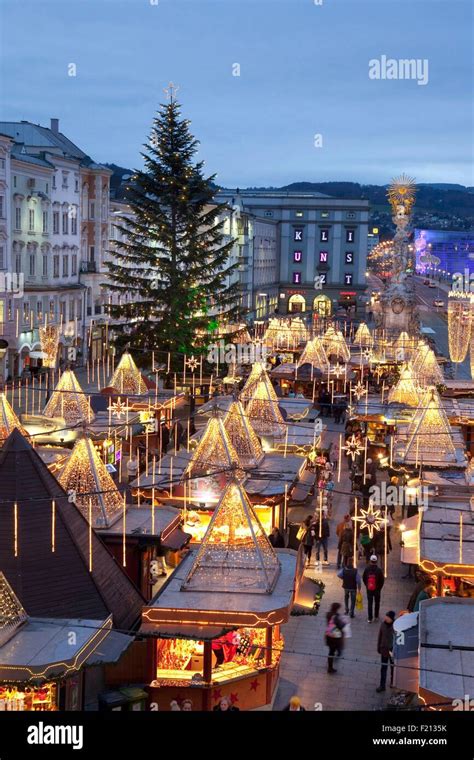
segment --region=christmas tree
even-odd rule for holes
[[[189,131],[189,121],[182,118],[180,106],[175,98],[175,88],[169,86],[169,103],[161,105],[153,124],[149,141],[143,153],[144,169],[135,172],[127,189],[127,201],[133,216],[119,218],[117,226],[124,240],[115,242],[113,261],[107,263],[111,281],[109,287],[117,296],[118,302],[109,306],[111,318],[121,320],[114,325],[117,346],[129,344],[140,349],[195,353],[198,333],[208,335],[222,323],[239,319],[238,283],[231,283],[231,275],[238,265],[228,263],[233,241],[225,242],[223,228],[223,205],[214,203],[214,176],[204,177],[203,162],[193,163],[199,144]],[[173,362],[178,363],[178,357],[172,356]]]

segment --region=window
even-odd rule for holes
[[[295,217],[299,218],[303,218],[304,214],[304,212],[300,210],[299,210],[295,212]]]
[[[16,254],[15,259],[15,273],[19,275],[22,271],[22,259],[21,254]]]
[[[28,213],[29,223],[29,231],[34,231],[35,224],[34,211],[33,209],[29,209],[29,215]]]
[[[36,305],[37,309],[37,319],[38,323],[41,323],[42,321],[42,301],[40,300],[38,300]]]
[[[319,259],[320,263],[327,263],[328,261],[328,251],[320,251],[319,255]]]
[[[63,189],[67,189],[68,187],[68,179],[67,172],[63,172],[62,177],[62,187]]]
[[[329,212],[327,211],[322,211],[321,214],[321,218],[324,219],[329,218]]]
[[[346,230],[346,243],[353,243],[355,239],[355,230],[351,229],[347,229],[349,230]]]
[[[82,304],[81,299],[77,299],[77,309],[76,314],[77,312],[77,317],[80,321],[82,318]]]
[[[62,276],[65,277],[69,276],[69,258],[66,254],[64,257],[63,255],[63,261]]]
[[[58,276],[59,278],[59,255],[54,255],[53,258],[53,277],[57,278]]]
[[[77,233],[77,217],[75,212],[74,214],[71,218],[71,233],[72,235],[76,235]]]
[[[298,262],[298,263],[302,261],[302,251],[298,250],[296,251],[294,251],[293,258],[294,262]]]
[[[59,305],[60,309],[60,318],[63,323],[66,321],[66,303],[63,301],[61,301]]]
[[[43,233],[47,233],[48,231],[48,213],[47,211],[43,211],[42,218],[42,229]]]
[[[0,196],[0,218],[4,218],[4,196]]]
[[[0,161],[0,168],[1,170],[5,170],[5,159],[1,158]]]
[[[265,217],[273,217],[273,211],[267,210],[264,213]]]
[[[0,269],[4,270],[5,266],[4,247],[5,246],[0,246]]]
[[[79,181],[76,177],[75,182],[75,192],[78,192],[79,190]]]
[[[43,254],[42,259],[42,276],[47,278],[48,274],[48,256]]]
[[[50,320],[53,321],[55,317],[55,304],[54,300],[50,300],[49,303],[49,312]]]
[[[351,251],[345,253],[345,263],[348,264],[353,264],[354,262],[354,253]]]
[[[15,210],[15,229],[17,230],[21,230],[21,208],[17,207]]]
[[[349,219],[355,219],[356,217],[356,216],[355,212],[349,212],[346,214],[346,218]]]
[[[46,183],[46,194],[49,194],[49,183]]]
[[[53,234],[59,234],[59,212],[55,211],[53,213]]]
[[[294,231],[294,238],[293,238],[295,242],[297,241],[301,242],[303,239],[303,228],[295,228]]]
[[[13,178],[13,187],[16,188],[17,186],[17,176],[14,175]]]
[[[30,318],[30,312],[29,303],[28,301],[24,301],[23,306],[23,322],[27,324]]]
[[[62,233],[64,234],[68,234],[68,212],[63,212],[62,217]]]
[[[75,254],[73,254],[71,260],[71,275],[73,276],[77,275],[77,255]]]
[[[96,262],[95,261],[95,246],[90,246],[89,249],[89,261],[92,263]]]
[[[13,303],[12,299],[9,299],[8,302],[8,320],[11,321],[13,320]]]
[[[89,218],[91,219],[95,219],[95,202],[90,202],[90,209]]]
[[[52,189],[56,189],[56,176],[57,175],[53,174],[52,179]]]
[[[329,229],[325,228],[324,228],[320,230],[320,242],[328,242],[329,238]]]
[[[294,272],[293,275],[293,284],[300,284],[301,282],[301,273],[299,272]]]
[[[35,254],[30,254],[29,259],[29,276],[35,276],[36,264],[36,258]]]
[[[75,319],[75,301],[73,300],[72,299],[69,303],[69,320],[71,321]]]
[[[353,274],[351,273],[346,273],[344,276],[344,281],[345,285],[351,285],[352,283],[353,278]]]

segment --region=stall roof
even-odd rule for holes
[[[286,457],[282,454],[274,452],[268,452],[254,474],[248,472],[248,477],[245,482],[245,490],[250,495],[260,494],[266,496],[273,496],[285,493],[285,485],[290,489],[304,466],[304,461],[301,457],[288,454]]]
[[[195,640],[211,640],[220,637],[233,628],[199,625],[184,625],[179,623],[172,625],[159,625],[151,623],[142,623],[139,632],[145,634],[151,634],[158,638],[183,638]]]
[[[466,575],[472,575],[472,570],[468,571],[469,566],[474,566],[474,513],[469,514],[469,502],[465,503],[460,510],[459,501],[451,503],[447,502],[432,503],[428,509],[423,512],[420,531],[420,561],[425,562],[432,562],[439,566],[456,566],[455,570],[456,574],[463,575],[462,568],[466,567]],[[460,551],[460,514],[463,514],[462,540],[462,557]]]
[[[154,510],[154,531],[152,534],[152,507],[147,505],[143,505],[139,507],[135,506],[127,506],[125,524],[127,536],[131,536],[152,535],[157,537],[165,532],[169,533],[179,526],[182,512],[178,509],[170,506],[156,506]],[[118,521],[108,528],[102,528],[97,531],[100,535],[123,535],[123,514]]]
[[[420,606],[419,621],[420,665],[420,687],[451,700],[456,698],[463,699],[465,695],[474,694],[474,599],[454,597],[438,597],[433,599],[423,601]]]

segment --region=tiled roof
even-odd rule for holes
[[[126,629],[134,625],[140,615],[144,599],[98,536],[92,531],[92,573],[89,569],[89,525],[75,505],[69,502],[65,493],[31,445],[18,431],[14,430],[6,441],[0,453],[0,567],[28,615],[39,617],[70,617],[104,619],[112,613],[115,626]],[[56,502],[55,519],[55,552],[52,551],[52,499]],[[15,523],[15,502],[17,506],[17,557],[14,551]]]

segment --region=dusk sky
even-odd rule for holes
[[[404,171],[421,182],[449,182],[473,185],[472,165],[473,155],[472,0],[322,0],[322,6],[311,0],[157,0],[99,0],[0,0],[2,120],[27,120],[49,126],[50,116],[59,118],[61,131],[98,162],[113,162],[133,169],[141,164],[140,149],[148,133],[158,103],[165,99],[163,89],[170,80],[179,85],[178,98],[201,145],[199,156],[221,184],[229,186],[280,185],[295,181],[347,180],[383,184]],[[383,57],[428,59],[428,84],[410,80],[370,80],[369,60]],[[322,134],[322,148],[314,147],[314,134]],[[77,76],[67,76],[70,62],[77,66]],[[240,76],[232,76],[232,66],[240,64]]]

